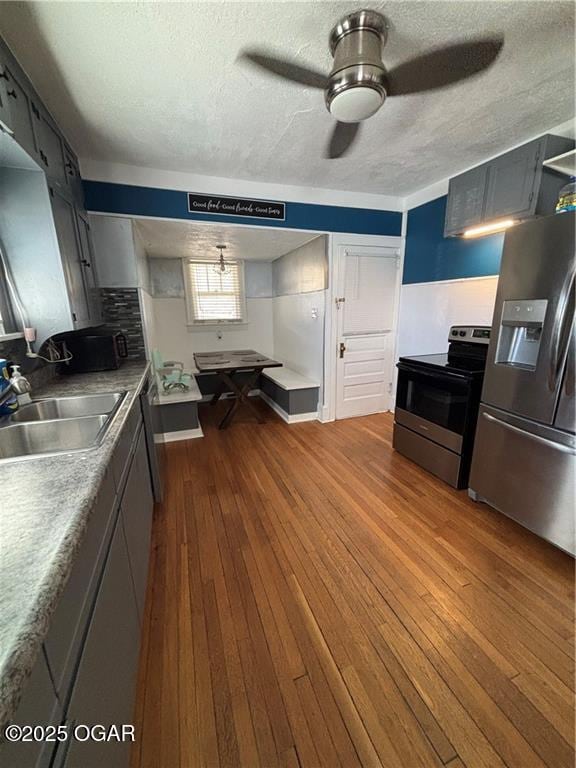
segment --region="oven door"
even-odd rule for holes
[[[471,381],[467,376],[422,367],[412,366],[406,363],[400,362],[396,365],[399,371],[395,414],[395,421],[412,430],[457,453],[461,453],[468,418],[471,387]]]

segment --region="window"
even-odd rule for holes
[[[188,323],[193,325],[212,324],[241,323],[245,321],[244,272],[242,262],[226,261],[227,272],[221,273],[216,270],[217,261],[184,260],[184,270]]]

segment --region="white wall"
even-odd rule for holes
[[[156,316],[153,297],[144,289],[139,289],[139,296],[141,312],[142,316],[147,359],[150,359],[152,351],[158,347],[156,323]]]
[[[137,285],[149,293],[151,293],[151,284],[149,260],[142,240],[136,228],[132,225],[132,233],[134,253],[136,260],[136,265]]]
[[[155,338],[155,345],[160,351],[163,358],[182,361],[188,371],[194,368],[193,353],[217,350],[252,349],[273,356],[274,352],[272,298],[248,298],[246,302],[247,316],[247,323],[239,326],[227,326],[220,329],[202,329],[192,328],[186,325],[186,307],[184,298],[153,298],[152,309],[154,314]]]
[[[439,282],[403,285],[401,290],[397,356],[405,356],[440,353],[447,351],[449,326],[456,324],[466,324],[491,325],[498,279],[497,277],[488,277]]]
[[[181,269],[179,259],[150,259],[150,279],[153,296],[149,304],[144,299],[143,310],[150,348],[158,348],[164,359],[181,360],[188,369],[193,369],[193,353],[198,352],[233,349],[254,349],[277,359],[296,371],[321,384],[323,380],[323,363],[325,291],[301,292],[273,297],[273,270],[282,275],[281,284],[302,287],[310,285],[310,270],[314,268],[315,288],[325,283],[325,272],[317,267],[319,262],[325,260],[325,237],[319,237],[313,246],[309,243],[274,262],[245,261],[245,272],[247,320],[246,324],[216,328],[194,328],[186,325],[186,309]],[[148,314],[153,316],[153,322],[147,319]]]
[[[320,236],[276,260],[272,266],[274,292],[273,309],[274,333],[274,356],[288,367],[319,384],[323,392],[324,376],[324,340],[325,298],[327,282],[327,237]]]
[[[322,386],[323,380],[325,290],[314,292],[288,295],[277,297],[273,299],[274,353],[275,357],[287,366]]]
[[[158,348],[165,360],[170,359],[181,360],[189,370],[194,367],[193,356],[194,352],[235,349],[254,349],[272,356],[274,352],[272,298],[272,268],[270,262],[245,262],[246,309],[246,323],[236,326],[207,327],[203,328],[187,326],[186,308],[181,260],[169,258],[153,258],[149,260],[152,292],[149,309],[153,319],[153,328],[148,335],[151,349]]]

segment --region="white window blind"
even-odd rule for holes
[[[184,260],[184,267],[188,321],[191,324],[239,323],[244,321],[245,313],[243,262],[226,261],[227,272],[221,273],[216,271],[217,263],[212,261],[190,260]]]

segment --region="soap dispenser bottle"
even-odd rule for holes
[[[18,405],[20,406],[31,402],[30,393],[30,385],[27,379],[20,373],[20,365],[12,364],[11,366],[12,372],[12,376],[10,380],[14,391],[17,396]]]

